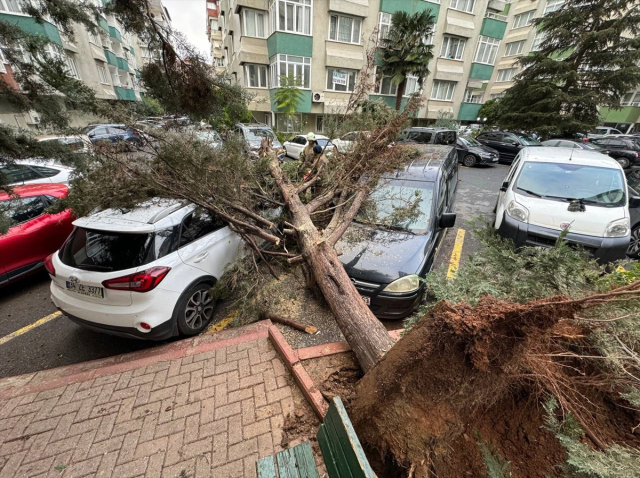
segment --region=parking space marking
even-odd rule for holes
[[[460,227],[457,232],[455,241],[449,264],[447,275],[448,279],[454,278],[458,269],[461,256],[462,248],[464,243],[464,239],[466,231]]]
[[[58,311],[38,320],[37,321],[22,328],[10,334],[0,338],[0,346],[11,340],[21,335],[60,316],[62,312]]]
[[[212,334],[220,331],[227,327],[235,318],[237,314],[237,311],[233,311],[230,315],[213,325],[210,329],[206,331],[206,334]]]

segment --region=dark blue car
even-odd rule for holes
[[[126,147],[130,147],[134,146],[141,147],[144,143],[144,138],[140,132],[123,124],[96,124],[89,125],[82,129],[82,133],[87,135],[93,144],[111,144],[116,145],[120,144]]]

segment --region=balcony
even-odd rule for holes
[[[365,52],[364,47],[361,45],[350,44],[326,41],[326,66],[359,70],[363,68]]]
[[[448,9],[446,10],[445,25],[445,29],[444,33],[469,38],[474,37],[476,27],[474,22],[474,18],[467,13],[461,12],[456,10]]]
[[[599,113],[604,123],[635,123],[640,121],[640,106],[624,106],[620,110],[616,110],[605,108],[600,108]]]
[[[506,9],[507,3],[505,0],[489,0],[487,7],[488,10],[499,13],[504,11]]]
[[[368,16],[369,4],[369,0],[329,0],[329,11],[336,12],[363,17]]]
[[[507,17],[503,15],[498,15],[494,13],[487,12],[483,21],[480,33],[481,35],[501,40],[504,38],[507,26]]]
[[[268,4],[267,0],[235,0],[235,2],[232,0],[230,4],[236,3],[235,4],[234,13],[239,13],[242,8],[247,8],[261,10],[268,10]]]
[[[115,39],[120,42],[122,42],[123,41],[121,33],[117,28],[113,26],[109,26],[109,33],[110,37]]]
[[[104,54],[107,60],[107,63],[115,67],[119,67],[118,58],[112,51],[105,49],[104,50]]]
[[[0,21],[5,22],[9,24],[20,28],[27,33],[46,37],[51,41],[63,47],[63,43],[57,28],[52,23],[45,21],[38,23],[34,18],[21,15],[16,15],[5,13],[0,13]]]
[[[129,72],[129,66],[127,60],[126,60],[123,58],[117,57],[117,64],[118,68],[124,71]]]
[[[478,117],[478,114],[483,104],[477,103],[469,103],[463,102],[460,106],[458,117],[457,119],[463,121],[476,121]]]
[[[248,63],[269,64],[269,59],[266,39],[242,36],[240,39],[240,46],[238,58],[240,64]],[[218,58],[223,56],[222,50],[216,49],[216,52],[220,51]]]
[[[131,89],[121,87],[117,86],[113,86],[116,93],[117,98],[120,100],[132,101],[136,101],[135,91]]]
[[[464,63],[460,61],[452,60],[444,58],[438,58],[434,71],[434,78],[438,80],[451,81],[459,81],[464,74]]]

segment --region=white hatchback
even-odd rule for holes
[[[283,145],[286,150],[286,155],[294,159],[299,160],[304,149],[308,143],[306,135],[297,135],[290,140],[285,142]],[[323,149],[327,148],[330,152],[333,148],[333,145],[330,141],[328,137],[321,135],[316,135],[316,141]]]
[[[61,249],[46,259],[45,265],[51,277],[51,297],[55,305],[71,320],[92,330],[125,337],[160,340],[179,335],[194,335],[202,331],[212,320],[215,302],[210,290],[227,266],[239,257],[242,247],[241,238],[222,222],[211,217],[194,206],[166,200],[155,200],[131,211],[108,210],[74,221],[75,228]]]

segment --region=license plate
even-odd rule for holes
[[[92,286],[87,285],[76,282],[66,281],[66,286],[67,290],[72,292],[91,297],[100,298],[104,298],[104,292],[102,287]]]
[[[499,161],[499,157],[496,157],[492,159],[492,162],[497,162]]]
[[[361,297],[366,305],[370,305],[371,301],[370,297],[365,296],[361,296]]]

